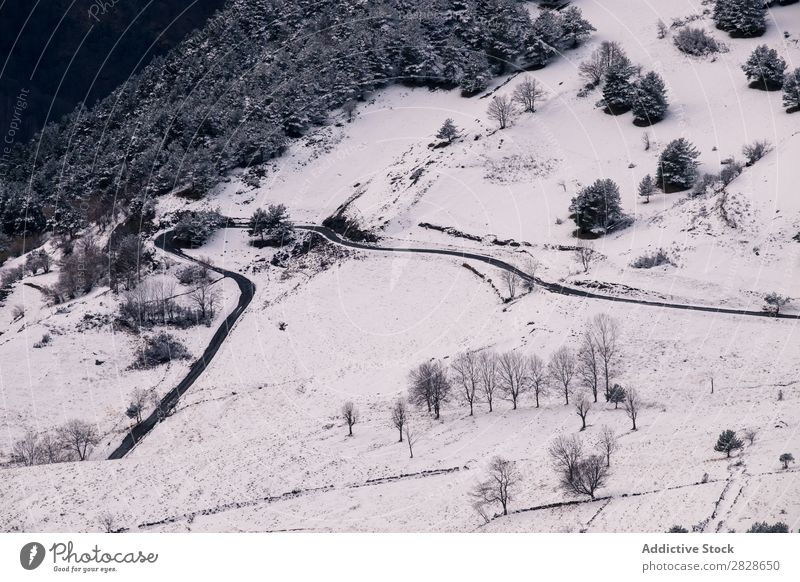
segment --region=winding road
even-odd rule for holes
[[[757,317],[800,320],[800,315],[790,314],[772,314],[761,311],[695,305],[604,295],[538,279],[506,262],[486,255],[464,251],[436,248],[386,247],[350,241],[328,228],[315,225],[295,225],[296,229],[313,232],[333,243],[344,247],[367,251],[440,255],[456,257],[460,259],[478,261],[515,274],[523,280],[528,281],[549,292],[565,296],[679,310]],[[109,460],[121,459],[168,414],[175,408],[179,399],[195,382],[206,369],[237,321],[253,298],[256,285],[243,275],[205,263],[186,254],[175,244],[172,231],[157,236],[155,243],[157,248],[186,260],[193,261],[235,281],[240,289],[240,296],[237,306],[226,318],[218,328],[200,358],[191,365],[188,373],[179,384],[164,396],[158,408],[140,423],[131,428],[120,445],[109,455]],[[243,219],[230,219],[226,228],[247,228],[247,221]]]
[[[239,287],[240,295],[237,305],[218,327],[200,358],[193,362],[187,374],[180,383],[167,393],[160,402],[158,407],[146,418],[129,430],[122,442],[109,456],[109,460],[121,459],[168,414],[175,408],[179,399],[195,382],[205,370],[212,360],[237,321],[253,298],[255,291],[255,284],[243,275],[217,267],[194,258],[184,253],[175,243],[172,231],[157,236],[155,243],[156,247],[164,251],[199,264],[235,281]]]

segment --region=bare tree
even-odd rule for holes
[[[624,410],[632,422],[632,430],[637,431],[636,421],[641,405],[641,400],[636,390],[632,388],[628,388],[626,391],[626,396],[624,402]]]
[[[399,430],[399,442],[403,442],[403,434],[404,426],[407,421],[407,408],[403,399],[398,399],[392,407],[391,411],[391,415],[393,426]]]
[[[23,438],[14,443],[12,451],[12,456],[13,460],[26,466],[32,466],[39,463],[41,453],[40,444],[40,438],[38,433],[34,431],[27,431]]]
[[[499,384],[505,399],[511,401],[514,410],[516,410],[520,395],[526,391],[529,386],[527,382],[527,363],[525,357],[518,352],[510,351],[500,355],[498,360]]]
[[[584,273],[587,273],[592,264],[596,260],[597,256],[591,243],[587,241],[580,241],[576,247],[574,253],[576,261],[582,266]]]
[[[583,454],[583,446],[581,440],[576,436],[566,437],[562,435],[556,438],[551,444],[548,449],[548,453],[557,471],[563,472],[566,478],[571,480],[574,474],[577,465],[582,458]]]
[[[576,372],[576,361],[573,352],[570,348],[563,346],[553,354],[548,365],[548,370],[551,378],[562,388],[565,399],[565,405],[569,405],[570,386]]]
[[[474,415],[474,406],[477,396],[477,392],[480,382],[479,357],[477,353],[469,351],[460,354],[456,357],[451,365],[455,381],[461,389],[461,395],[470,408],[470,416]]]
[[[57,433],[59,441],[64,449],[76,455],[79,461],[84,461],[90,453],[93,447],[97,445],[100,439],[97,429],[94,425],[78,419],[73,419],[58,429]]]
[[[205,321],[214,317],[215,310],[220,300],[220,292],[212,283],[206,282],[201,282],[189,293],[189,298],[197,307],[201,319]]]
[[[618,438],[612,429],[605,424],[602,428],[598,439],[597,446],[602,453],[606,460],[606,466],[610,468],[610,462],[612,454],[618,449]]]
[[[591,401],[584,396],[581,396],[575,404],[576,414],[581,418],[582,422],[582,426],[580,430],[582,431],[586,429],[586,419],[592,405]]]
[[[536,103],[544,97],[546,93],[537,79],[528,77],[515,87],[512,96],[512,101],[520,107],[523,111],[532,113],[536,111]]]
[[[47,464],[62,462],[64,459],[64,451],[62,445],[53,434],[49,432],[44,432],[40,438],[40,462]]]
[[[791,303],[791,297],[780,295],[774,292],[771,292],[764,297],[765,304],[762,308],[764,312],[769,313],[777,317],[780,313],[782,308]]]
[[[492,99],[486,113],[490,119],[496,122],[501,130],[506,128],[511,122],[511,120],[515,112],[515,108],[513,103],[506,95],[495,95]]]
[[[599,314],[593,319],[590,327],[591,333],[601,361],[605,388],[605,397],[608,402],[610,396],[610,382],[619,352],[619,327],[615,319],[606,314]]]
[[[117,520],[115,516],[110,512],[102,512],[98,518],[99,523],[103,529],[104,533],[116,533],[118,529],[117,524]]]
[[[579,72],[592,86],[596,86],[601,83],[605,75],[610,69],[618,67],[626,67],[630,66],[630,62],[621,46],[616,42],[604,41],[599,48],[594,51],[590,57],[590,59],[579,65]]]
[[[418,436],[415,430],[407,420],[404,429],[407,443],[409,450],[411,460],[414,458],[413,449],[413,445],[418,441]]]
[[[126,415],[131,419],[135,419],[137,423],[141,423],[142,419],[142,414],[146,407],[148,402],[151,398],[149,391],[142,389],[136,389],[132,395],[132,399],[126,411]]]
[[[521,281],[520,277],[515,273],[510,271],[504,270],[502,273],[502,279],[506,287],[509,296],[508,301],[513,300],[516,296],[517,290],[519,285]]]
[[[744,434],[744,437],[748,442],[751,447],[754,443],[756,439],[757,435],[757,430],[753,429],[746,429],[743,434]]]
[[[527,381],[534,395],[536,408],[540,407],[540,397],[546,393],[548,376],[545,363],[538,355],[532,355],[527,362]]]
[[[436,420],[440,418],[441,405],[449,400],[452,388],[445,369],[441,362],[436,361],[422,363],[411,374],[410,400],[420,405],[426,405],[429,412],[433,412]]]
[[[352,427],[358,422],[359,418],[359,413],[352,401],[348,401],[343,405],[342,410],[342,414],[347,424],[349,432],[348,436],[353,436],[353,432]]]
[[[489,412],[493,412],[493,406],[494,394],[497,388],[498,382],[498,357],[496,353],[491,351],[485,351],[480,354],[478,362],[481,389],[489,407]]]
[[[514,462],[497,456],[491,460],[489,467],[489,478],[485,481],[477,484],[472,492],[472,496],[477,504],[488,505],[496,503],[500,504],[504,515],[508,515],[508,505],[515,493],[516,488],[521,482],[521,477]]]
[[[593,500],[597,490],[605,485],[609,473],[609,469],[605,463],[605,459],[598,455],[592,455],[588,457],[580,460],[575,467],[571,478],[567,478],[566,473],[562,481],[562,486],[569,492],[579,495],[588,495]]]
[[[586,330],[581,338],[581,344],[577,353],[577,373],[585,386],[591,390],[595,404],[598,400],[598,386],[601,363],[597,347],[590,332]]]

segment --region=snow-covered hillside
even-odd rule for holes
[[[133,341],[101,321],[116,305],[108,292],[89,295],[63,308],[45,306],[34,288],[18,285],[6,305],[26,304],[25,323],[2,318],[2,450],[29,427],[48,427],[73,416],[95,419],[103,428],[103,444],[87,462],[5,468],[0,474],[0,530],[97,530],[102,513],[113,513],[118,527],[134,531],[664,531],[675,524],[704,531],[744,531],[755,521],[781,521],[800,528],[798,468],[782,469],[778,459],[785,451],[800,454],[800,353],[795,348],[799,320],[684,311],[558,295],[539,288],[509,301],[499,268],[457,257],[346,249],[326,241],[282,267],[269,264],[275,250],[254,248],[242,229],[224,229],[190,254],[249,277],[257,293],[212,363],[169,415],[123,461],[102,460],[124,435],[124,403],[136,387],[168,389],[187,371],[183,363],[151,373],[129,369]],[[227,216],[245,218],[268,204],[284,203],[296,224],[318,224],[342,207],[381,237],[380,245],[455,249],[490,255],[526,270],[536,261],[541,280],[642,299],[759,311],[769,291],[800,298],[800,166],[800,113],[786,115],[779,94],[750,89],[740,67],[757,44],[777,48],[792,69],[800,66],[800,4],[773,8],[766,36],[735,40],[714,28],[709,16],[692,21],[726,43],[729,50],[712,58],[689,58],[672,45],[676,28],[659,40],[655,24],[699,13],[709,4],[694,0],[642,3],[623,0],[590,0],[579,4],[597,31],[584,46],[563,55],[542,70],[497,78],[486,96],[393,86],[357,107],[355,117],[296,140],[285,155],[267,164],[257,187],[250,170],[237,173],[205,199],[193,202],[171,195],[159,201],[159,218],[181,209],[218,208]],[[474,417],[457,398],[445,406],[440,421],[414,407],[410,420],[417,434],[413,459],[390,421],[390,406],[407,392],[411,368],[434,357],[450,363],[459,352],[489,349],[549,357],[562,346],[576,348],[589,319],[605,312],[620,322],[621,357],[614,381],[637,391],[644,401],[635,432],[623,410],[601,401],[590,410],[587,430],[553,385],[537,409],[528,395],[515,411],[507,401],[477,405]],[[582,97],[578,67],[604,39],[620,42],[633,62],[664,76],[671,106],[665,120],[646,128],[634,126],[631,113],[611,117],[598,108],[599,89]],[[655,173],[657,157],[667,142],[685,136],[700,149],[701,172],[718,173],[725,158],[742,159],[741,146],[766,138],[775,148],[729,184],[724,202],[718,195],[657,194],[646,204],[636,193],[641,178]],[[623,209],[635,219],[632,226],[593,241],[600,258],[585,273],[568,247],[576,244],[568,206],[578,191],[600,177],[619,183]],[[620,437],[607,484],[594,500],[565,495],[547,450],[554,436],[578,434],[591,450],[606,425]],[[473,509],[470,493],[496,454],[515,462],[523,480],[509,507],[514,513],[485,522]],[[510,127],[500,131],[485,115],[491,96],[509,94],[526,76],[539,80],[548,92],[534,114],[521,114]],[[729,459],[712,449],[723,429],[758,433]],[[633,260],[663,247],[675,264],[648,269],[631,268]],[[445,118],[452,118],[462,134],[453,144],[438,148],[434,135]],[[199,353],[213,332],[205,327],[180,333],[194,354]],[[346,401],[355,402],[361,417],[349,438],[339,410]],[[236,285],[225,279],[226,312],[236,303]],[[422,223],[456,229],[481,241],[422,227]],[[37,350],[30,347],[48,329],[53,345]],[[797,315],[800,300],[785,311]]]

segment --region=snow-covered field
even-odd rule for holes
[[[251,248],[244,230],[220,231],[195,254],[250,277],[256,284],[256,296],[211,365],[168,417],[124,461],[102,461],[127,424],[123,408],[136,387],[170,389],[188,369],[183,363],[146,372],[129,369],[135,341],[103,320],[117,307],[113,295],[103,290],[64,306],[46,306],[35,289],[18,284],[5,305],[25,304],[25,320],[13,322],[4,308],[0,341],[3,453],[24,430],[48,428],[75,416],[98,422],[105,439],[88,462],[6,468],[0,472],[0,529],[31,531],[97,530],[99,514],[112,511],[120,527],[136,531],[663,531],[676,524],[708,531],[746,530],[754,521],[781,521],[800,528],[798,468],[780,469],[779,454],[800,451],[800,358],[797,321],[682,311],[559,296],[538,290],[508,303],[457,258],[346,250],[327,243],[283,268],[268,265],[273,251]],[[800,114],[784,114],[779,94],[750,90],[739,66],[758,43],[777,47],[792,68],[800,66],[800,5],[775,8],[768,33],[760,39],[733,39],[713,31],[731,49],[713,60],[684,57],[668,38],[658,40],[654,24],[702,10],[699,0],[646,3],[600,0],[580,3],[585,15],[598,30],[587,44],[539,71],[496,80],[497,93],[510,93],[525,74],[537,77],[549,91],[545,103],[501,132],[486,117],[487,98],[463,99],[455,92],[390,87],[358,107],[356,118],[297,141],[286,155],[270,164],[259,188],[248,187],[237,175],[206,200],[194,202],[169,197],[159,202],[160,215],[185,207],[217,207],[228,216],[245,217],[268,203],[285,203],[296,223],[319,223],[349,199],[351,211],[382,236],[381,244],[469,249],[525,267],[531,256],[542,264],[536,275],[547,281],[600,282],[640,297],[758,310],[767,291],[800,297],[800,192]],[[473,418],[456,400],[445,407],[440,422],[415,409],[411,422],[419,433],[412,460],[389,420],[389,406],[408,389],[408,372],[421,362],[475,349],[517,350],[547,358],[562,345],[575,347],[588,319],[605,312],[620,321],[623,355],[616,382],[636,389],[646,402],[634,432],[623,410],[597,403],[581,436],[589,449],[607,424],[621,437],[610,479],[594,501],[542,508],[574,499],[561,491],[546,450],[554,435],[579,433],[580,420],[553,388],[538,410],[527,396],[517,411],[501,401],[491,413],[480,403]],[[671,106],[667,119],[649,129],[633,126],[631,113],[613,118],[595,107],[599,90],[581,99],[577,66],[604,40],[619,40],[633,61],[666,78]],[[714,198],[658,193],[647,205],[637,198],[636,185],[655,168],[662,146],[682,135],[697,145],[704,172],[719,172],[721,161],[756,139],[768,139],[776,149],[730,184],[728,205],[737,225],[724,222]],[[606,176],[620,184],[624,209],[636,219],[632,227],[595,242],[603,258],[584,274],[570,253],[555,246],[575,244],[567,207],[579,188]],[[516,461],[523,479],[510,510],[526,510],[484,524],[468,498],[494,454]],[[712,450],[718,434],[726,428],[758,430],[756,440],[730,459]],[[531,244],[511,248],[459,238],[417,226],[424,222]],[[677,265],[633,270],[631,260],[662,247],[671,253]],[[448,116],[462,129],[462,137],[449,147],[432,149],[433,134]],[[214,325],[178,333],[196,356],[212,336]],[[351,439],[338,411],[347,399],[362,413]],[[503,291],[498,270],[472,261],[471,265]],[[226,310],[235,303],[236,285],[225,279]],[[47,330],[54,340],[41,350],[30,347]],[[707,18],[692,24],[714,29]],[[644,132],[653,145],[644,151]]]

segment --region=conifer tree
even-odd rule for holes
[[[718,452],[725,452],[728,458],[731,456],[731,452],[735,450],[743,447],[743,443],[736,435],[735,431],[728,429],[722,432],[719,436],[717,442],[714,447],[714,450]]]
[[[783,88],[783,105],[791,111],[800,110],[800,69],[799,67],[785,77]]]
[[[439,139],[447,140],[448,143],[452,143],[453,140],[458,137],[459,133],[457,128],[452,118],[447,118],[435,136]]]
[[[619,188],[611,179],[598,179],[595,183],[583,189],[572,201],[570,207],[571,217],[576,223],[579,233],[599,235],[607,233],[625,221],[626,217],[621,209]]]
[[[666,88],[663,79],[656,72],[649,72],[633,86],[633,94],[631,104],[635,120],[641,124],[651,125],[663,119],[668,107],[668,102],[666,96]]]
[[[569,6],[561,12],[561,22],[563,30],[562,39],[562,43],[565,48],[576,48],[596,30],[583,16],[581,10],[577,7],[573,6]]]
[[[669,143],[660,156],[656,176],[656,184],[665,192],[685,190],[693,185],[697,177],[697,170],[699,153],[691,143],[683,137]]]
[[[766,45],[761,45],[755,48],[742,68],[746,75],[752,86],[766,90],[775,90],[780,89],[783,85],[786,67],[786,63],[779,55],[775,49],[771,49]]]
[[[650,196],[654,194],[656,189],[655,183],[653,180],[652,176],[649,174],[644,177],[640,183],[638,189],[638,195],[645,198],[645,203],[649,203]]]
[[[623,113],[630,110],[632,101],[633,89],[630,79],[632,75],[632,71],[630,67],[622,66],[616,66],[607,71],[605,77],[605,83],[603,89],[603,96],[608,112],[615,114]]]

